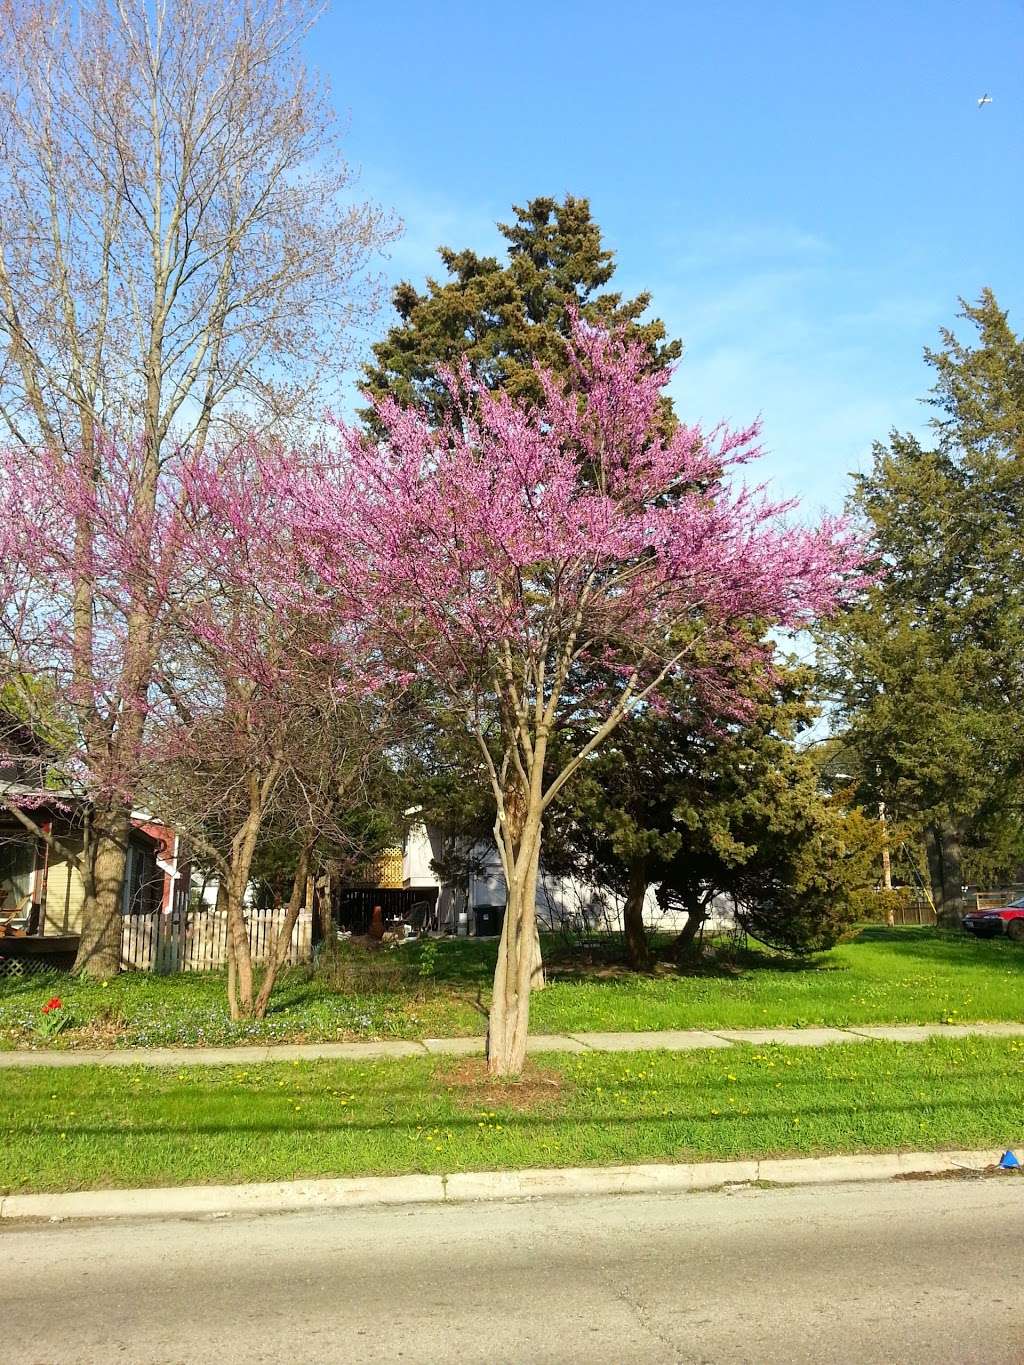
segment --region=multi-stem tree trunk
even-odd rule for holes
[[[264,772],[251,771],[247,776],[248,808],[232,839],[223,883],[225,908],[227,919],[229,961],[234,967],[233,977],[229,972],[228,997],[232,1018],[251,1018],[254,1010],[254,981],[251,952],[244,912],[244,901],[249,882],[258,838],[268,803],[281,773],[282,759],[277,755]]]
[[[232,1019],[251,1017],[253,1012],[253,973],[248,931],[244,915],[244,898],[249,878],[250,859],[243,868],[233,864],[226,886],[225,899],[229,960],[234,965],[233,991],[229,990],[229,1006]]]
[[[290,898],[283,922],[278,931],[265,969],[259,992],[253,1007],[253,1018],[263,1019],[279,972],[288,959],[292,933],[306,898],[310,860],[316,837],[311,831],[303,839],[294,874]]]
[[[100,979],[110,978],[119,971],[122,922],[122,900],[130,825],[130,814],[124,806],[93,808],[90,817],[84,861],[84,898],[79,946],[74,971]]]
[[[230,1018],[235,1021],[240,1017],[239,1010],[237,988],[237,974],[235,958],[230,933],[226,939],[227,979],[227,994]],[[227,903],[226,880],[223,876],[218,881],[215,910],[218,916],[223,915],[227,918]]]
[[[647,868],[643,859],[630,863],[627,893],[623,909],[623,923],[626,953],[629,966],[634,970],[643,971],[650,969],[652,958],[643,919],[643,910],[648,884]]]
[[[515,821],[516,829],[507,828],[498,836],[504,839],[507,889],[507,906],[500,940],[489,1019],[487,1046],[488,1070],[492,1075],[504,1077],[520,1074],[525,1061],[529,1022],[530,995],[536,979],[542,972],[537,947],[536,893],[541,847],[542,819],[538,800]]]

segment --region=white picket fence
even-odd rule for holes
[[[219,970],[226,965],[228,936],[226,915],[212,910],[173,915],[159,913],[127,915],[122,919],[121,969],[162,972]],[[265,912],[249,912],[245,918],[253,962],[260,963],[267,959],[286,916],[286,908]],[[312,944],[312,913],[304,910],[299,915],[292,933],[288,961],[292,965],[310,960]]]

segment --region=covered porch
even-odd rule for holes
[[[25,971],[44,966],[72,967],[77,952],[86,890],[79,864],[84,844],[85,803],[61,794],[48,801],[37,793],[30,817],[41,833],[36,836],[10,812],[0,813],[0,966],[17,963]],[[124,915],[158,912],[164,908],[166,872],[160,863],[164,845],[158,834],[133,823],[130,836],[121,910]]]

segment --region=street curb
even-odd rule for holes
[[[966,1168],[979,1170],[999,1162],[1000,1150],[869,1154],[848,1156],[585,1168],[546,1169],[314,1180],[228,1186],[196,1186],[0,1196],[0,1221],[198,1217],[263,1214],[362,1207],[497,1201],[501,1200],[624,1194],[677,1193],[765,1183],[792,1186],[888,1180],[897,1176],[940,1173]]]

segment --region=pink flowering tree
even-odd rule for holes
[[[228,1000],[232,1018],[263,1018],[289,947],[318,846],[345,847],[348,816],[370,802],[367,779],[405,720],[393,687],[373,685],[378,676],[356,624],[336,620],[327,635],[304,590],[305,571],[293,540],[279,531],[296,520],[289,496],[306,455],[278,445],[247,441],[192,457],[182,467],[181,521],[188,529],[187,590],[177,605],[172,649],[153,670],[160,701],[151,710],[146,762],[141,774],[150,806],[185,834],[186,841],[218,875],[220,907],[227,917],[229,951]],[[243,907],[258,852],[270,834],[284,835],[296,850],[291,892],[262,972],[254,968]]]
[[[507,886],[507,906],[496,968],[488,1034],[488,1066],[494,1075],[518,1074],[525,1059],[531,988],[537,968],[535,900],[546,812],[576,771],[630,713],[650,703],[667,677],[702,668],[718,653],[733,656],[772,627],[797,628],[832,608],[858,575],[859,547],[841,523],[828,520],[811,529],[786,524],[786,507],[732,481],[734,470],[757,455],[757,428],[703,430],[681,424],[668,436],[659,422],[658,398],[668,376],[647,374],[641,349],[576,322],[571,339],[571,378],[567,385],[542,373],[543,401],[533,409],[473,384],[468,370],[443,376],[453,396],[454,417],[438,429],[421,413],[385,401],[376,409],[383,440],[344,427],[337,470],[308,483],[297,501],[296,533],[324,603],[344,620],[357,616],[374,627],[380,653],[413,676],[424,676],[473,733],[495,802],[494,836]],[[705,676],[702,690],[728,706],[727,687]]]
[[[153,666],[164,649],[186,579],[181,576],[189,538],[180,518],[180,486],[173,473],[178,457],[169,454],[163,491],[157,495],[144,442],[95,438],[90,455],[69,459],[45,447],[11,446],[0,452],[0,624],[5,644],[0,680],[34,730],[60,734],[62,751],[52,759],[60,783],[87,802],[81,845],[61,849],[82,875],[85,900],[77,967],[91,974],[106,977],[119,969],[121,892],[132,803],[152,698]],[[53,842],[54,834],[37,825],[24,798],[4,789],[0,800],[28,831]]]
[[[173,823],[218,871],[232,948],[229,1002],[236,1018],[264,1013],[305,895],[306,877],[316,844],[338,830],[361,791],[362,776],[392,732],[385,702],[360,707],[372,670],[355,632],[335,620],[329,639],[322,638],[321,620],[271,590],[275,582],[300,583],[305,567],[275,529],[288,520],[287,491],[305,465],[305,452],[249,439],[169,453],[158,490],[149,487],[143,443],[103,442],[101,478],[92,465],[16,446],[0,453],[0,626],[5,638],[0,684],[36,732],[59,732],[62,751],[46,754],[44,767],[81,801],[80,839],[63,841],[38,814],[42,799],[24,791],[24,782],[0,784],[0,801],[28,833],[59,846],[81,875],[85,893],[78,964],[91,975],[110,976],[120,967],[122,872],[133,805]],[[286,821],[298,851],[292,896],[263,978],[254,973],[242,908],[254,857],[273,817]],[[68,534],[75,524],[89,527],[87,537]]]

